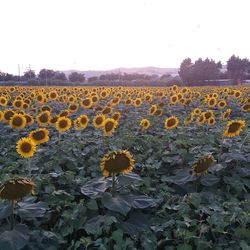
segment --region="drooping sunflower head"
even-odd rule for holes
[[[196,121],[197,124],[200,125],[204,124],[206,121],[205,112],[202,112],[199,116]]]
[[[26,123],[26,119],[24,115],[20,114],[14,114],[11,118],[9,122],[10,127],[16,129],[21,129],[25,127],[27,122]]]
[[[152,117],[154,115],[157,109],[157,106],[156,105],[152,105],[149,110],[149,113]]]
[[[174,116],[172,116],[170,117],[165,120],[165,124],[164,124],[166,129],[172,129],[176,128],[179,122],[178,118]]]
[[[75,130],[79,130],[77,131],[81,130],[81,126],[80,123],[79,118],[78,118],[74,120],[73,123]]]
[[[129,151],[125,150],[117,150],[119,151],[115,151],[109,154],[104,155],[104,157],[102,158],[100,166],[101,170],[102,171],[104,176],[108,177],[110,175],[116,175],[120,173],[128,173],[132,171],[134,166],[134,160],[132,156]]]
[[[22,138],[17,142],[16,149],[16,150],[22,157],[27,158],[32,157],[34,153],[36,150],[36,145],[34,141],[32,139],[28,138]]]
[[[49,140],[49,132],[48,130],[44,128],[41,128],[33,131],[29,134],[29,138],[33,140],[37,146],[38,145],[46,142]]]
[[[108,119],[105,119],[103,126],[103,134],[108,136],[112,135],[114,131],[117,126],[118,122],[115,120],[111,118],[106,118]]]
[[[246,104],[245,104],[241,107],[241,111],[245,112],[249,112],[250,110],[250,104],[248,103]]]
[[[35,184],[30,179],[24,178],[19,177],[19,178],[9,180],[0,186],[0,198],[3,199],[11,201],[15,201],[21,199],[26,196],[30,194],[35,195]]]
[[[68,110],[63,110],[59,113],[59,117],[68,117],[70,115],[70,111]]]
[[[26,125],[28,125],[28,126],[33,124],[34,123],[34,119],[32,115],[28,114],[25,114],[24,116],[26,120]]]
[[[194,177],[195,176],[199,176],[203,174],[207,173],[208,170],[210,166],[212,166],[215,162],[215,160],[212,155],[208,155],[208,156],[203,157],[198,160],[192,167]]]
[[[141,129],[144,130],[148,129],[150,126],[150,121],[147,119],[142,119],[140,123]]]
[[[0,121],[2,121],[4,117],[4,114],[1,110],[0,112]]]
[[[222,119],[223,121],[227,120],[227,119],[231,113],[231,109],[227,109],[223,114],[222,112]]]
[[[232,120],[228,122],[224,131],[223,135],[226,137],[230,137],[239,136],[241,131],[243,130],[241,129],[245,127],[245,121],[241,120]]]
[[[121,113],[119,112],[115,112],[114,114],[113,112],[112,118],[117,121],[119,121],[121,117]]]
[[[64,132],[68,130],[71,126],[71,120],[69,118],[65,117],[59,117],[55,125],[57,131],[60,132]]]
[[[207,121],[209,126],[210,126],[214,125],[216,121],[215,120],[214,116],[210,117]]]

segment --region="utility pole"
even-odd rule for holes
[[[18,64],[18,77],[19,75],[18,79],[20,83],[20,64]]]

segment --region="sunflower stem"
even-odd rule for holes
[[[32,157],[28,158],[28,175],[31,176],[31,158]]]
[[[220,146],[220,149],[218,159],[218,163],[222,162],[221,161],[221,157],[223,149],[223,140],[224,140],[222,135]]]
[[[242,150],[243,146],[249,137],[250,136],[250,132],[249,132],[244,139],[240,147],[240,152]]]
[[[10,229],[13,230],[15,224],[14,211],[15,206],[15,202],[13,199],[11,202],[11,208],[12,212],[10,216]]]
[[[112,197],[116,196],[115,195],[115,175],[116,174],[112,173]]]

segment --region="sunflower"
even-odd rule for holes
[[[59,117],[57,116],[53,116],[55,117],[51,117],[50,120],[50,124],[54,126],[55,126],[56,123]]]
[[[239,136],[241,131],[243,130],[241,129],[245,127],[245,121],[241,120],[232,120],[228,122],[224,131],[224,134],[222,134],[226,137],[230,137]]]
[[[170,99],[170,104],[174,105],[175,104],[178,102],[178,96],[175,94],[171,96]]]
[[[2,121],[4,117],[4,114],[1,110],[0,112],[0,121]]]
[[[90,98],[85,98],[85,99],[81,101],[81,106],[84,108],[91,108],[93,104],[92,99]]]
[[[14,114],[11,118],[9,122],[10,127],[16,129],[21,129],[25,127],[26,125],[26,119],[24,115],[20,114]]]
[[[78,118],[74,120],[73,123],[75,130],[79,130],[77,131],[81,130],[81,126],[80,123],[79,118]]]
[[[215,118],[213,116],[211,117],[207,120],[209,126],[211,126],[215,124]]]
[[[134,106],[137,107],[141,106],[142,102],[142,99],[140,98],[136,98],[134,101]]]
[[[68,117],[70,115],[70,111],[68,110],[63,110],[59,113],[59,117]]]
[[[113,112],[112,118],[117,121],[119,121],[121,117],[121,113],[119,112],[115,112],[114,114]]]
[[[159,117],[161,117],[163,112],[163,109],[159,108],[158,107],[154,114],[155,115]]]
[[[1,199],[5,199],[11,201],[15,201],[21,199],[26,196],[30,194],[35,195],[35,184],[29,179],[20,177],[18,178],[12,179],[7,181],[3,184],[0,187],[0,197]]]
[[[68,110],[71,112],[76,112],[78,110],[79,106],[78,104],[72,104],[74,103],[70,104],[69,103]]]
[[[48,95],[51,100],[56,100],[58,97],[58,95],[56,91],[51,91]]]
[[[23,101],[21,100],[15,100],[13,103],[13,107],[18,108],[18,109],[23,107]]]
[[[198,108],[196,108],[192,111],[194,115],[200,115],[201,114],[201,110]]]
[[[95,128],[99,128],[103,127],[105,119],[106,119],[104,115],[103,114],[100,114],[96,115],[93,119],[93,121],[92,121]]]
[[[203,174],[207,173],[208,170],[211,165],[215,163],[215,161],[212,155],[208,155],[208,156],[203,157],[198,160],[192,167],[193,173],[191,173],[195,176],[199,176]]]
[[[33,140],[37,146],[38,145],[46,142],[49,140],[49,132],[48,130],[44,128],[41,128],[33,131],[29,134],[29,138]]]
[[[39,125],[42,126],[46,126],[50,123],[51,115],[50,117],[50,112],[48,111],[44,111],[40,113],[36,116],[36,119]]]
[[[28,138],[22,138],[17,142],[16,149],[17,151],[22,157],[27,158],[32,157],[34,153],[36,150],[36,146],[35,142],[32,139]]]
[[[104,114],[108,114],[112,113],[112,108],[108,106],[105,106],[102,111],[102,114],[106,115]]]
[[[104,135],[108,135],[108,136],[112,135],[112,134],[117,126],[118,122],[111,118],[106,118],[108,119],[105,119],[103,126],[103,131]]]
[[[150,126],[150,121],[147,119],[142,119],[140,123],[141,129],[144,130],[148,129]]]
[[[15,112],[9,109],[8,109],[4,111],[3,117],[6,122],[8,122],[15,113]]]
[[[152,117],[154,115],[157,109],[157,106],[156,105],[152,105],[149,110],[149,113]]]
[[[199,125],[201,125],[205,123],[206,121],[205,112],[202,112],[198,118],[197,117],[196,123]]]
[[[26,120],[26,125],[28,125],[28,126],[34,123],[34,119],[32,115],[28,114],[24,114],[24,116]]]
[[[55,125],[57,131],[60,132],[64,132],[68,130],[71,126],[71,120],[69,118],[65,117],[59,117]]]
[[[218,105],[218,108],[223,109],[227,104],[225,100],[220,100],[222,101],[219,101],[217,105]]]
[[[227,109],[223,114],[222,112],[222,119],[223,121],[227,120],[228,117],[231,113],[231,109]]]
[[[248,103],[246,104],[245,104],[241,107],[241,111],[246,112],[250,111],[250,104]]]
[[[207,100],[207,103],[208,107],[215,107],[217,103],[217,99],[214,97],[210,98]]]
[[[5,96],[1,96],[0,99],[0,106],[6,106],[8,102],[8,100]]]
[[[206,120],[207,120],[214,116],[214,114],[212,110],[208,110],[205,112],[205,116]]]
[[[172,116],[166,119],[164,124],[166,129],[172,129],[176,128],[179,122],[178,118],[174,116]]]
[[[120,173],[124,173],[124,174],[128,173],[132,171],[134,166],[134,160],[132,156],[129,151],[125,150],[117,150],[119,151],[115,151],[109,154],[104,155],[104,156],[101,161],[100,168],[103,173],[103,175],[107,177],[110,175],[116,175]]]
[[[79,120],[80,125],[82,129],[85,129],[87,127],[89,120],[88,116],[84,114],[82,115],[78,118]]]

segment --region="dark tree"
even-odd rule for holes
[[[26,80],[31,79],[37,78],[36,77],[36,75],[34,70],[26,70],[28,71],[24,72],[23,78]]]
[[[246,76],[250,70],[250,63],[248,59],[246,58],[242,59],[234,55],[232,56],[231,56],[227,62],[227,69],[230,75],[230,76],[233,80],[233,84],[235,84],[236,85],[241,83],[243,79],[245,79]]]
[[[83,82],[85,81],[85,75],[77,72],[72,72],[69,76],[69,81],[74,82],[80,82],[78,83]]]
[[[55,75],[56,72],[52,70],[48,69],[44,69],[40,70],[38,77],[42,80],[51,79],[53,79]]]
[[[67,77],[66,77],[65,73],[58,71],[56,71],[54,77],[55,80],[67,81]]]
[[[178,71],[180,77],[185,84],[189,84],[191,83],[193,79],[192,78],[193,65],[191,59],[189,58],[185,58],[187,59],[184,59],[180,66],[180,68],[179,73]]]

